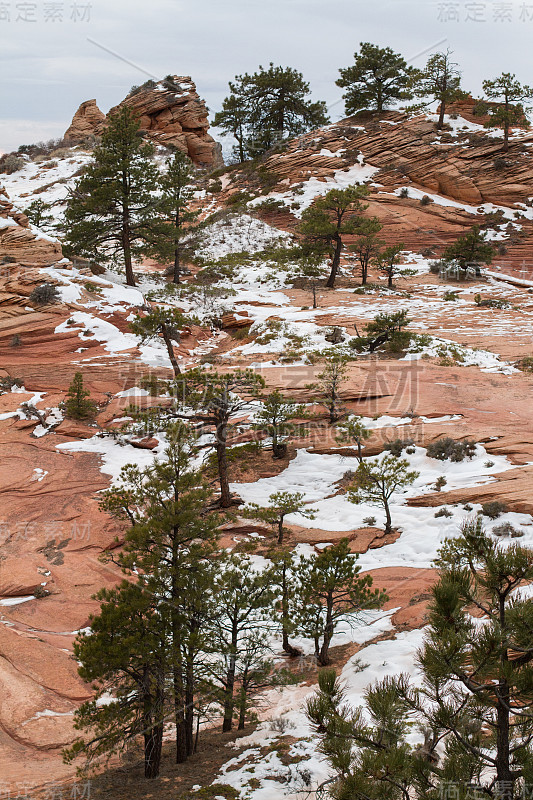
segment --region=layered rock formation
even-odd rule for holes
[[[16,262],[24,266],[49,266],[62,258],[62,249],[59,241],[44,235],[38,231],[31,228],[28,218],[16,209],[10,201],[5,190],[0,185],[0,259],[6,259],[10,262]]]
[[[274,154],[265,161],[264,169],[278,177],[279,183],[290,185],[307,180],[312,176],[321,180],[349,169],[357,164],[360,154],[364,155],[365,163],[378,168],[373,180],[388,191],[411,184],[433,193],[439,193],[459,202],[474,205],[485,203],[508,205],[524,202],[533,194],[533,168],[529,148],[533,143],[533,134],[526,135],[519,141],[511,141],[509,153],[502,153],[502,140],[483,131],[462,130],[458,121],[459,131],[454,135],[448,131],[437,132],[433,121],[424,116],[412,118],[398,112],[387,112],[379,120],[362,116],[347,118],[324,129],[306,134],[290,141],[283,152]]]
[[[197,93],[195,84],[190,77],[170,76],[159,83],[149,81],[129,94],[120,104],[110,110],[108,117],[124,105],[131,107],[139,116],[142,128],[148,139],[158,144],[176,146],[188,155],[196,165],[212,168],[219,166],[223,163],[220,146],[209,134],[208,112],[204,102]],[[81,142],[90,135],[99,135],[103,130],[106,118],[98,108],[95,99],[82,103],[64,137],[73,142]]]
[[[105,124],[106,116],[98,107],[95,98],[84,102],[80,105],[74,116],[71,124],[65,133],[64,138],[73,143],[80,143],[87,139],[88,137],[101,134]]]

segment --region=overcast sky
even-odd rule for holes
[[[219,109],[230,78],[271,62],[300,69],[310,83],[315,98],[333,104],[342,94],[335,84],[339,67],[349,66],[360,41],[369,41],[398,50],[416,66],[422,66],[431,51],[451,47],[464,72],[464,87],[479,94],[482,79],[506,71],[515,72],[522,82],[533,83],[530,52],[533,29],[533,0],[506,2],[436,2],[425,0],[144,0],[92,0],[90,9],[83,0],[0,0],[0,150],[9,151],[23,144],[63,135],[80,102],[94,97],[104,112],[121,100],[133,84],[140,84],[150,76],[161,77],[167,74],[191,75],[212,112]],[[331,111],[332,120],[343,117],[343,103],[336,104]],[[132,65],[110,54],[88,39],[119,54]]]

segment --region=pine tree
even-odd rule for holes
[[[503,545],[484,531],[479,520],[465,522],[459,537],[446,541],[438,557],[439,580],[433,588],[424,643],[416,658],[423,677],[415,686],[406,675],[389,677],[367,689],[363,708],[350,709],[333,671],[323,671],[319,678],[320,691],[308,704],[308,715],[321,736],[321,748],[334,770],[332,796],[340,800],[364,800],[385,797],[422,800],[437,800],[452,793],[459,800],[483,796],[493,800],[520,800],[527,796],[533,779],[533,612],[528,590],[533,580],[533,552],[516,544]],[[421,744],[412,743],[415,722]]]
[[[213,652],[219,657],[212,669],[213,678],[222,688],[223,721],[222,732],[229,732],[232,728],[236,702],[236,690],[240,682],[241,696],[239,702],[239,714],[242,719],[246,701],[242,679],[245,672],[257,667],[258,663],[264,668],[264,657],[268,649],[268,639],[266,633],[266,624],[275,596],[272,587],[272,569],[257,571],[248,556],[232,554],[223,562],[219,563],[214,585],[214,595],[218,605],[214,613],[212,641]]]
[[[233,419],[252,408],[251,402],[258,398],[265,385],[264,379],[252,370],[239,370],[226,374],[220,374],[215,370],[206,370],[199,367],[186,372],[175,384],[174,392],[178,405],[188,408],[193,408],[192,412],[176,412],[181,416],[199,421],[207,428],[212,427],[214,434],[214,447],[216,454],[218,475],[220,487],[220,506],[227,509],[232,503],[229,483],[227,457],[228,435],[231,428]]]
[[[329,420],[332,425],[339,420],[342,411],[340,393],[341,389],[346,377],[348,360],[344,355],[333,352],[329,356],[322,371],[318,375],[318,382],[311,384],[306,387],[317,392],[317,400],[328,409]]]
[[[353,66],[339,70],[342,77],[336,81],[337,86],[347,89],[343,97],[345,101],[347,116],[362,110],[375,110],[379,113],[398,100],[408,100],[413,97],[412,82],[419,73],[412,67],[407,66],[405,59],[390,48],[381,48],[371,43],[360,43],[360,51],[354,55],[355,61]]]
[[[255,421],[253,426],[256,430],[264,432],[272,441],[272,448],[273,458],[277,459],[285,457],[287,450],[287,440],[297,432],[302,433],[301,428],[292,421],[307,417],[305,406],[287,401],[279,390],[275,390],[265,397],[261,397],[262,403],[260,408],[255,415]]]
[[[504,133],[504,141],[503,150],[507,151],[509,147],[509,133],[511,125],[517,125],[521,127],[530,127],[522,104],[533,97],[533,88],[522,84],[517,80],[515,75],[510,73],[503,73],[494,80],[484,80],[482,89],[490,100],[497,101],[502,104],[489,110],[490,119],[487,124],[488,128],[503,127]]]
[[[395,276],[406,277],[416,274],[416,269],[404,268],[400,267],[401,255],[405,248],[404,242],[384,248],[376,258],[377,265],[379,270],[386,274],[388,281],[388,288],[393,288]]]
[[[381,607],[387,598],[385,593],[371,589],[372,579],[371,575],[359,576],[360,568],[357,564],[358,555],[350,554],[348,539],[342,539],[337,545],[327,548],[318,555],[307,557],[302,556],[295,570],[298,589],[296,596],[297,604],[293,611],[299,628],[303,634],[314,640],[315,654],[318,665],[323,666],[330,664],[329,649],[336,629],[341,620],[360,618],[363,611]]]
[[[283,544],[284,536],[288,532],[284,525],[285,517],[292,514],[298,514],[308,519],[314,519],[316,510],[310,509],[305,501],[303,493],[287,492],[277,492],[270,495],[268,502],[268,506],[263,507],[253,503],[245,506],[239,513],[244,517],[262,520],[275,528],[277,535],[277,545]]]
[[[344,243],[343,236],[356,233],[361,223],[361,215],[368,206],[361,201],[370,194],[368,188],[362,185],[358,185],[342,189],[335,189],[331,190],[303,212],[300,230],[305,242],[312,246],[322,246],[322,253],[329,253],[331,260],[331,270],[326,286],[330,288],[334,287]]]
[[[367,440],[371,437],[372,433],[362,422],[362,417],[352,417],[338,425],[335,439],[339,444],[354,443],[357,445],[357,458],[361,464],[363,459],[362,452],[363,442]]]
[[[317,309],[317,290],[319,282],[323,277],[323,255],[320,254],[314,258],[310,255],[303,258],[298,265],[295,277],[302,278],[311,285],[313,301],[313,309]]]
[[[157,214],[157,198],[155,192],[159,178],[159,173],[153,161],[154,147],[143,143],[139,121],[128,106],[123,106],[110,118],[99,143],[94,150],[92,162],[86,167],[71,193],[65,213],[66,242],[75,253],[94,259],[121,259],[125,267],[127,284],[134,287],[133,259],[143,252],[153,221]]]
[[[55,226],[54,216],[50,212],[52,205],[40,199],[32,201],[23,213],[27,216],[30,222],[37,227],[46,232],[54,232]]]
[[[354,244],[350,245],[350,250],[356,254],[359,260],[361,276],[361,285],[366,285],[368,278],[368,272],[371,261],[377,257],[384,242],[378,235],[382,229],[382,225],[377,217],[371,217],[373,218],[363,219],[357,229],[357,237]]]
[[[391,454],[387,454],[379,459],[374,459],[361,462],[355,474],[355,484],[348,489],[347,496],[350,501],[356,504],[364,502],[381,505],[385,512],[386,518],[385,533],[389,535],[392,531],[392,522],[389,503],[395,493],[408,487],[419,477],[419,473],[409,469],[409,462],[405,459],[399,459]]]
[[[284,68],[270,63],[269,68],[265,70],[261,65],[258,71],[251,75],[247,74],[236,76],[233,82],[229,83],[230,95],[225,99],[222,110],[215,115],[214,124],[237,138],[239,155],[241,162],[246,157],[257,157],[287,137],[292,137],[329,123],[324,102],[312,102],[309,98],[309,85],[298,71],[289,67]]]
[[[193,255],[197,242],[198,227],[194,225],[200,213],[191,209],[191,204],[194,192],[194,174],[192,162],[181,150],[177,149],[172,158],[167,161],[166,169],[158,183],[161,191],[158,208],[159,218],[153,228],[148,252],[164,263],[172,262],[172,283],[179,284],[183,259]]]
[[[165,718],[165,675],[167,655],[167,620],[154,597],[137,585],[125,580],[117,589],[99,591],[95,598],[101,602],[100,613],[90,618],[91,634],[79,633],[74,646],[74,656],[80,664],[79,673],[84,680],[91,683],[95,691],[94,697],[81,705],[75,714],[75,729],[88,731],[87,738],[79,738],[63,753],[67,764],[83,754],[88,765],[95,761],[121,752],[140,735],[144,740],[144,762],[145,778],[157,778],[160,770],[163,729]]]
[[[364,706],[352,710],[346,700],[346,693],[334,669],[322,669],[318,675],[319,690],[306,704],[307,715],[320,737],[319,749],[325,755],[333,770],[333,776],[328,782],[328,793],[336,800],[415,800],[437,800],[447,795],[427,793],[432,784],[427,778],[431,765],[422,750],[418,751],[407,742],[417,714],[401,695],[407,684],[403,678],[388,677],[368,687],[364,693]]]
[[[468,93],[462,90],[460,85],[462,76],[457,64],[451,60],[452,51],[448,50],[444,52],[438,52],[430,57],[423,71],[415,78],[413,86],[416,95],[420,97],[429,97],[431,101],[439,101],[439,118],[436,129],[442,129],[447,106],[451,103],[455,102],[468,96]]]
[[[159,306],[151,309],[145,316],[136,315],[130,326],[133,333],[140,337],[140,342],[143,343],[163,338],[175,377],[182,374],[175,354],[173,342],[180,343],[180,330],[191,322],[180,311]]]
[[[97,412],[97,406],[93,401],[89,400],[90,394],[89,390],[85,389],[83,381],[83,376],[81,372],[76,372],[67,392],[67,399],[65,402],[65,408],[66,416],[75,419],[86,419],[94,417]]]
[[[140,581],[168,614],[169,674],[172,690],[176,731],[176,759],[178,763],[185,761],[194,751],[194,710],[198,687],[204,677],[202,655],[207,647],[207,623],[213,616],[212,588],[214,579],[212,559],[221,520],[206,510],[212,494],[200,471],[191,465],[195,453],[193,435],[183,423],[177,422],[166,430],[168,446],[162,458],[143,470],[132,464],[123,469],[117,486],[105,492],[101,504],[102,509],[128,524],[123,551],[113,558],[130,574],[141,574]]]
[[[242,88],[240,84],[239,77],[236,77],[237,85],[230,83],[231,94],[224,99],[221,111],[217,112],[213,122],[214,126],[219,127],[227,134],[231,134],[236,139],[237,143],[234,151],[240,163],[242,163],[246,160],[248,153],[247,136],[248,138],[248,111],[243,100]]]
[[[479,226],[473,226],[471,230],[459,238],[445,249],[443,253],[443,260],[446,262],[455,262],[458,268],[465,274],[469,268],[473,269],[477,272],[482,264],[490,264],[495,251],[494,246],[487,241],[487,233],[480,230]]]

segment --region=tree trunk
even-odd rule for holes
[[[503,151],[506,152],[509,150],[509,123],[507,120],[504,124],[504,140]]]
[[[284,515],[280,515],[280,517],[278,521],[278,533],[277,544],[280,545],[283,543],[284,533],[283,520],[284,522]]]
[[[385,533],[389,535],[392,531],[392,522],[388,500],[385,497],[383,501],[386,518]]]
[[[514,789],[515,782],[510,765],[510,694],[508,680],[504,676],[508,668],[508,659],[506,647],[500,654],[500,687],[497,692],[496,760],[496,777],[498,785],[498,798],[502,800],[513,800],[515,796]],[[504,595],[500,594],[499,599],[499,619],[502,632],[506,633],[506,611]]]
[[[239,695],[239,711],[238,730],[242,730],[245,728],[247,696],[248,686],[248,669],[247,667],[243,676],[242,682]]]
[[[180,250],[179,243],[177,240],[174,255],[173,283],[178,284],[180,283],[180,274],[181,270],[180,257]],[[178,205],[175,216],[175,224],[176,236],[178,236],[178,232],[181,227],[180,210],[179,206],[180,200],[177,200]]]
[[[143,695],[144,759],[144,773],[146,778],[153,779],[157,778],[160,770],[163,729],[163,695],[162,684],[158,676],[154,676],[152,671],[147,665],[143,672]]]
[[[287,565],[284,561],[282,569],[281,596],[282,637],[282,645],[283,651],[293,658],[301,655],[301,651],[290,644],[289,637],[289,597],[287,575]]]
[[[330,664],[329,651],[330,644],[333,637],[334,629],[332,614],[333,610],[333,597],[328,597],[326,604],[326,623],[324,627],[323,641],[318,658],[318,664],[321,666],[326,666]]]
[[[194,666],[190,655],[188,656],[186,667],[185,711],[185,726],[186,748],[187,756],[191,756],[194,752]]]
[[[177,360],[175,356],[172,341],[167,327],[164,323],[161,328],[162,335],[166,346],[168,355],[175,375],[176,377],[182,374]]]
[[[336,278],[340,262],[340,258],[343,245],[340,235],[336,232],[335,239],[335,248],[333,257],[330,275],[326,284],[327,288],[334,288]]]
[[[441,100],[440,108],[440,112],[439,119],[437,124],[437,128],[438,130],[442,129],[444,123],[445,109],[445,101]]]
[[[393,275],[392,271],[390,271],[388,277],[388,288],[392,288],[393,286]]]
[[[144,776],[148,779],[154,779],[159,776],[160,768],[163,730],[163,726],[159,725],[148,732],[144,734]]]
[[[364,257],[361,261],[361,285],[363,286],[367,284],[368,276],[368,260]]]
[[[220,498],[220,504],[222,508],[227,508],[231,506],[231,497],[229,485],[227,462],[227,420],[222,420],[217,424],[216,433],[216,450],[220,489],[221,493]]]
[[[316,291],[316,286],[317,285],[313,284],[313,309],[315,309],[317,308]]]
[[[126,278],[127,285],[132,286],[136,285],[133,272],[131,251],[130,210],[128,202],[129,190],[128,175],[124,170],[122,173],[122,221],[121,240],[124,258]]]
[[[187,759],[186,730],[184,711],[183,683],[180,668],[175,666],[173,670],[174,709],[175,722],[176,728],[176,764],[184,763]]]
[[[235,625],[232,636],[231,652],[229,660],[229,666],[226,674],[226,678],[224,695],[224,714],[222,732],[229,732],[232,728],[234,705],[234,693],[236,665],[237,633]]]

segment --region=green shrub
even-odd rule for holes
[[[453,512],[452,512],[448,509],[445,506],[438,511],[434,514],[435,518],[448,517],[448,518],[453,516]]]
[[[459,462],[467,458],[471,459],[475,455],[476,443],[471,440],[456,441],[450,437],[444,437],[428,444],[426,452],[428,457],[443,461],[448,460],[455,462]]]
[[[31,293],[29,297],[30,302],[31,302],[38,306],[43,306],[59,302],[60,300],[60,295],[57,288],[54,284],[45,283],[36,287]]]
[[[67,394],[67,399],[64,404],[66,415],[68,417],[82,420],[92,418],[97,412],[97,407],[95,403],[89,399],[91,393],[83,386],[83,377],[81,372],[76,372]]]
[[[492,519],[498,518],[499,516],[507,511],[507,504],[495,500],[487,502],[482,505],[482,514]]]
[[[389,451],[393,456],[400,457],[404,449],[411,447],[414,443],[414,440],[410,438],[404,439],[398,438],[384,445],[384,450]]]
[[[505,536],[513,538],[519,538],[524,536],[524,532],[520,529],[516,529],[511,523],[506,522],[492,528],[492,533],[497,536],[501,537]]]

